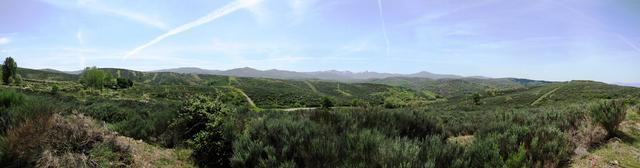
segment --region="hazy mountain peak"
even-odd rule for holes
[[[245,77],[257,77],[283,79],[313,79],[349,81],[350,80],[355,80],[378,79],[392,77],[415,77],[420,78],[441,79],[450,78],[455,79],[464,78],[463,76],[443,74],[436,74],[426,71],[421,71],[417,73],[410,74],[383,73],[371,71],[356,72],[348,71],[332,70],[308,72],[300,72],[274,69],[264,70],[264,71],[248,67],[236,68],[223,71],[217,70],[209,70],[200,68],[188,67],[183,68],[169,69],[154,71],[157,72],[166,72],[187,73],[204,74],[223,75]]]

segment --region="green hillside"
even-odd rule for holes
[[[400,86],[420,90],[425,90],[432,91],[447,97],[451,97],[464,96],[473,93],[483,93],[490,90],[509,90],[526,88],[528,87],[544,85],[550,83],[550,82],[511,78],[485,79],[470,78],[452,79],[440,79],[436,80],[427,78],[390,77],[392,78],[376,79],[368,80],[365,82],[383,84],[394,86]]]

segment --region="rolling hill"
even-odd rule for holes
[[[475,78],[444,79],[418,78],[414,77],[389,77],[391,78],[377,79],[371,79],[364,82],[382,84],[394,86],[400,86],[410,88],[417,90],[428,90],[442,95],[448,97],[464,96],[473,93],[483,93],[489,90],[507,90],[518,89],[548,84],[552,82],[512,78],[483,79]]]
[[[208,70],[199,68],[190,67],[186,68],[167,69],[154,71],[151,72],[170,72],[188,74],[199,74],[220,75],[242,77],[258,77],[265,78],[288,79],[318,79],[323,80],[346,81],[353,81],[382,78],[395,77],[415,77],[419,78],[442,79],[448,78],[451,79],[456,79],[463,78],[463,76],[443,74],[436,74],[424,71],[412,74],[381,73],[368,71],[362,72],[340,71],[334,70],[310,72],[300,72],[280,70],[275,69],[267,70],[259,70],[247,67],[232,69],[224,71],[218,70]],[[485,78],[483,77],[472,77],[475,78]]]

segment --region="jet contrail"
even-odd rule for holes
[[[226,15],[236,11],[256,4],[262,2],[262,0],[237,0],[230,3],[202,17],[173,29],[136,48],[127,53],[122,59],[127,59],[127,58],[136,54],[142,50],[161,41],[166,38],[180,33],[201,25],[210,22],[219,18]]]
[[[382,0],[378,0],[379,15],[381,22],[381,26],[383,30],[383,34],[385,39],[386,45],[386,54],[387,58],[389,56],[390,46],[390,42],[387,34],[386,25],[383,14]]]

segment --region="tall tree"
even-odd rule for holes
[[[101,89],[106,86],[111,86],[112,84],[112,80],[113,80],[110,73],[102,70],[95,67],[89,67],[85,69],[81,75],[80,79],[80,83],[87,87],[98,89]]]
[[[13,58],[11,57],[7,57],[5,60],[3,65],[2,66],[2,71],[3,71],[2,75],[2,79],[5,85],[6,84],[10,84],[14,82],[16,77],[17,71],[17,65]]]

